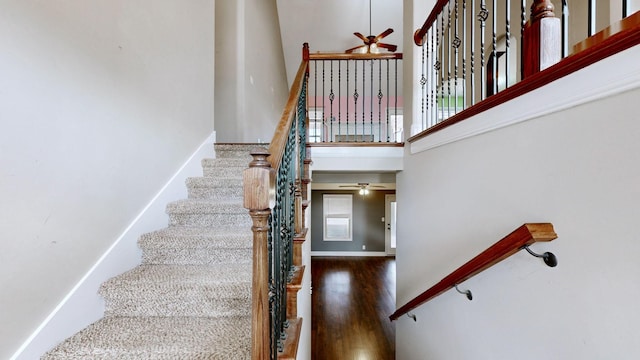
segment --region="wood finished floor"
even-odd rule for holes
[[[388,316],[395,311],[395,296],[396,274],[395,259],[382,257],[314,257],[311,262],[313,291],[312,296],[312,360],[386,360],[395,358],[395,323],[390,322]]]

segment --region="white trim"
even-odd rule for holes
[[[99,286],[108,279],[132,268],[140,263],[140,251],[137,246],[137,240],[141,234],[166,227],[167,221],[165,210],[167,203],[186,197],[185,178],[202,175],[201,159],[214,157],[215,130],[177,171],[131,223],[120,236],[107,250],[12,356],[11,360],[34,359],[38,358],[63,340],[79,331],[91,323],[102,317],[104,312],[104,304],[98,293]]]
[[[323,256],[330,257],[385,257],[388,255],[384,251],[380,252],[364,251],[311,251],[311,257],[319,257]]]
[[[640,63],[636,59],[640,58],[640,46],[636,46],[602,60],[542,87],[503,104],[497,106],[456,124],[443,129],[411,143],[410,147],[411,155],[460,140],[553,113],[600,99],[608,97],[640,87]]]

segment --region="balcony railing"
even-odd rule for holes
[[[401,85],[402,73],[402,53],[365,54],[327,53],[308,53],[308,44],[305,44],[304,56],[309,62],[308,105],[309,127],[308,141],[311,145],[323,143],[363,143],[394,144],[403,142],[403,102]]]
[[[551,67],[566,57],[581,58],[576,54],[585,49],[579,44],[582,40],[609,26],[612,20],[628,18],[632,9],[629,1],[622,1],[618,9],[610,7],[613,2],[579,1],[558,1],[538,0],[532,1],[488,0],[439,0],[421,28],[417,30],[414,37],[416,44],[420,46],[421,70],[419,74],[420,118],[415,124],[420,136],[469,117],[479,111],[471,109],[484,103],[497,94],[516,88],[518,83]],[[514,96],[505,94],[500,101],[505,101]],[[538,87],[547,82],[538,81]],[[409,141],[416,140],[414,135]],[[569,72],[568,68],[562,77]]]

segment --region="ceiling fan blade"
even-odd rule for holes
[[[361,45],[359,46],[358,46],[345,50],[345,53],[351,53],[356,50],[360,48],[366,48],[367,45]]]
[[[389,51],[394,52],[397,50],[397,46],[395,45],[387,44],[383,43],[379,43],[378,42],[377,47],[382,48],[388,49]]]
[[[380,185],[371,185],[368,187],[373,188],[386,188],[386,186]]]
[[[359,188],[359,186],[351,185],[340,185],[337,187],[352,188]]]
[[[381,33],[377,36],[375,37],[374,42],[377,42],[383,38],[394,32],[395,31],[391,28],[388,28],[388,29]]]
[[[366,42],[367,40],[367,38],[365,36],[358,32],[354,32],[354,35],[361,39],[362,40]]]

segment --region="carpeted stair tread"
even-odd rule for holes
[[[143,248],[153,247],[170,249],[183,247],[188,248],[252,248],[252,233],[249,228],[243,229],[239,229],[236,227],[221,227],[213,228],[207,227],[173,226],[142,235],[138,242],[139,246]]]
[[[106,305],[106,314],[113,316],[229,316],[245,314],[250,305],[251,289],[251,268],[245,264],[225,264],[224,266],[180,265],[141,265],[102,284],[98,293],[104,297]]]
[[[241,227],[250,227],[252,222],[248,212],[243,206],[241,199],[236,200],[218,201],[203,199],[188,199],[172,202],[167,205],[167,212],[169,215],[169,226],[210,226],[210,227],[235,225]]]
[[[216,151],[227,151],[231,150],[242,151],[250,151],[256,148],[268,148],[270,143],[217,143],[213,145]]]
[[[142,259],[144,264],[180,264],[184,265],[242,263],[250,266],[252,259],[252,234],[248,227],[243,232],[242,229],[223,228],[191,227],[173,226],[154,232],[145,234],[139,238],[138,244],[142,251]]]
[[[195,199],[226,200],[233,200],[238,201],[242,200],[243,194],[242,180],[241,176],[234,178],[221,178],[211,177],[189,178],[186,181],[189,199]]]
[[[248,168],[249,162],[243,155],[241,158],[204,158],[201,162],[203,168],[229,168],[227,167],[236,168]]]
[[[106,317],[89,326],[43,356],[42,360],[89,359],[115,360],[126,359],[169,360],[179,359],[192,360],[231,360],[250,359],[250,331],[251,321],[250,316],[220,318],[192,317]]]

